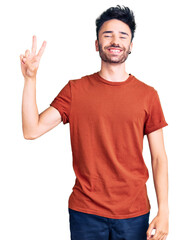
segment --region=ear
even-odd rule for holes
[[[95,40],[95,45],[96,51],[99,51],[98,42],[98,40]]]
[[[130,49],[128,50],[132,51],[133,43],[134,42],[131,42],[130,47]]]

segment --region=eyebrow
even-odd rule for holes
[[[119,33],[126,35],[130,36],[129,35],[129,34],[125,32],[120,31]],[[105,31],[101,34],[109,33],[113,33],[113,31]]]

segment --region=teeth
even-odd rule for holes
[[[120,50],[114,50],[110,49],[111,52],[120,52]]]

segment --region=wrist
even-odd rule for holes
[[[169,216],[169,209],[167,205],[166,207],[162,207],[158,209],[158,214],[160,215],[164,214],[162,215],[168,214]]]
[[[24,77],[24,80],[27,81],[36,81],[36,76],[34,77]]]

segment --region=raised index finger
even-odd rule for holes
[[[32,53],[35,54],[36,52],[37,46],[37,42],[35,34],[33,37],[32,46]]]
[[[48,42],[44,41],[37,55],[40,59],[42,55],[46,46],[46,43]]]

